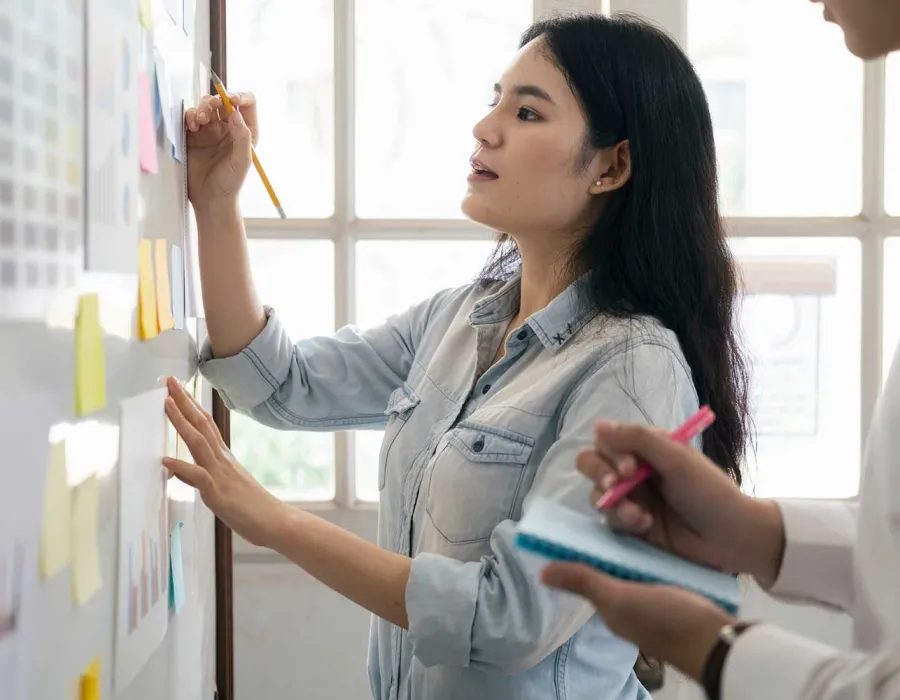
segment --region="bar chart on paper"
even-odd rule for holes
[[[125,688],[138,674],[165,636],[168,622],[168,506],[166,488],[166,475],[161,462],[166,446],[167,433],[164,406],[167,390],[162,388],[122,401],[120,429],[120,516],[114,682],[117,693]]]
[[[158,521],[151,531],[141,530],[139,541],[129,542],[127,546],[127,572],[128,576],[127,603],[127,628],[128,634],[134,633],[153,607],[166,600],[168,580],[168,555],[166,543],[166,504],[161,502]],[[160,492],[165,496],[165,488]]]

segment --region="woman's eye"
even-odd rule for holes
[[[535,121],[540,119],[539,115],[533,111],[527,108],[523,107],[518,110],[517,118],[524,121]]]

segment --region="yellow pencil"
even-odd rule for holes
[[[286,219],[286,215],[262,166],[254,149],[251,144],[251,153],[253,163],[281,219]],[[223,83],[219,77],[212,71],[210,71],[217,92],[221,99],[227,114],[231,115],[234,109]]]

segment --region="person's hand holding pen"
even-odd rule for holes
[[[591,504],[609,503],[603,510],[610,525],[682,557],[730,573],[750,573],[763,582],[772,582],[778,576],[784,544],[783,524],[779,508],[773,502],[759,501],[744,495],[727,474],[698,451],[673,439],[671,434],[650,427],[597,422],[594,447],[579,454],[576,467],[592,481]],[[614,578],[582,564],[557,562],[546,566],[541,578],[550,586],[580,595],[591,601],[612,632],[632,642],[658,660],[672,665],[699,682],[722,627],[736,621],[707,599],[688,591],[668,586],[629,582]],[[652,465],[651,475],[622,498],[608,499],[611,489],[634,476],[640,464]]]
[[[577,458],[577,468],[592,481],[591,502],[603,506],[604,496],[619,483],[630,478],[641,463],[652,465],[650,478],[630,491],[625,497],[602,509],[611,527],[633,534],[689,560],[729,573],[750,574],[764,582],[774,581],[780,567],[783,544],[783,526],[779,509],[774,502],[759,500],[746,496],[725,472],[697,450],[675,441],[663,430],[641,425],[620,425],[601,421],[595,427],[595,448],[582,451]]]
[[[235,109],[229,117],[219,96],[205,95],[198,106],[188,109],[185,114],[185,126],[187,131],[188,167],[188,195],[195,209],[201,210],[236,201],[252,162],[251,145],[257,144],[259,133],[255,98],[250,92],[229,95]]]

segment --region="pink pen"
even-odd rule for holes
[[[645,463],[641,463],[633,476],[618,483],[612,488],[597,502],[596,507],[600,510],[608,509],[622,500],[627,494],[651,475],[652,467]],[[715,413],[707,406],[703,406],[681,426],[671,434],[671,440],[684,444],[688,443],[712,424],[715,419]]]

